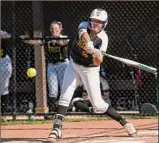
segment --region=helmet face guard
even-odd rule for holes
[[[105,26],[103,25],[105,25],[104,22],[100,23],[102,22],[98,23],[100,22],[96,22],[91,19],[89,19],[89,29],[93,30],[98,29],[100,32],[103,28],[104,29]]]
[[[106,11],[102,9],[96,9],[94,10],[93,10],[89,18],[89,28],[92,30],[94,30],[94,27],[98,27],[99,31],[103,30],[106,26],[108,22],[108,16]]]

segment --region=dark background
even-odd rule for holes
[[[77,33],[77,28],[79,23],[84,20],[87,20],[92,10],[96,8],[102,8],[106,10],[108,14],[108,24],[105,30],[107,33],[109,38],[108,53],[117,56],[134,60],[154,67],[159,68],[158,32],[158,24],[159,7],[157,1],[89,1],[55,2],[51,1],[47,2],[45,1],[40,4],[42,12],[42,20],[38,20],[44,24],[42,30],[44,35],[49,35],[49,24],[54,20],[58,20],[63,23],[64,33],[70,37],[75,37]],[[27,30],[31,36],[34,30],[33,25],[34,21],[33,16],[34,7],[31,1],[27,2],[27,1],[22,2],[1,1],[1,29],[12,34],[13,39],[11,39],[12,44],[8,47],[8,52],[13,61],[13,73],[10,87],[11,93],[16,94],[17,102],[19,103],[26,99],[31,101],[35,101],[35,79],[29,79],[26,75],[26,70],[29,60],[34,67],[34,51],[32,48],[28,48],[22,41],[16,39],[19,35],[23,35]],[[135,90],[133,88],[132,78],[130,72],[136,72],[136,68],[129,67],[115,60],[105,58],[103,66],[108,81],[110,85],[112,103],[115,107],[118,98],[122,96],[134,99]],[[147,102],[157,105],[156,88],[156,81],[153,74],[141,71],[141,78],[143,83],[141,87],[138,87],[137,91],[139,95],[139,100],[140,104]]]

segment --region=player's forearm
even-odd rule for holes
[[[26,40],[23,42],[31,45],[41,45],[42,43],[42,41],[40,40]]]
[[[90,37],[87,32],[83,32],[83,33],[80,38],[81,38],[82,42],[86,45],[83,47],[86,52],[87,50],[87,53],[92,54],[94,50],[94,46],[92,41],[91,41]]]
[[[90,41],[90,37],[87,32],[84,32],[81,37],[81,40],[86,43],[89,41]]]

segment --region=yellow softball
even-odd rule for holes
[[[27,76],[30,77],[35,77],[36,75],[36,69],[34,68],[28,68],[27,71]]]

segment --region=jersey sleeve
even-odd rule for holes
[[[101,34],[102,43],[100,49],[101,51],[106,52],[107,51],[108,43],[108,37],[106,33],[104,32],[105,33]]]
[[[84,21],[80,23],[78,27],[78,33],[80,39],[82,35],[82,34],[86,32],[87,32],[88,24],[89,23]]]

